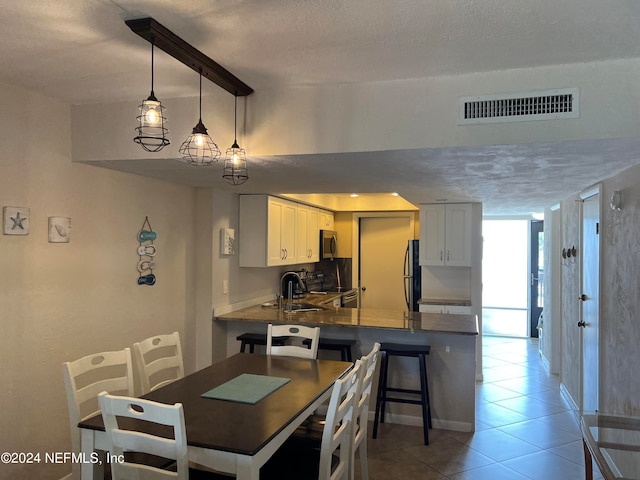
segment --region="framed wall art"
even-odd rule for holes
[[[8,235],[28,235],[30,230],[30,209],[22,207],[11,207],[7,206],[3,208],[3,234]]]
[[[234,229],[228,228],[221,228],[221,255],[235,255],[235,233]]]
[[[48,237],[50,243],[70,243],[70,230],[71,230],[69,217],[48,217]]]

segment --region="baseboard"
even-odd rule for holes
[[[562,382],[560,385],[560,390],[561,394],[565,400],[569,403],[570,408],[575,411],[579,411],[579,410],[578,406],[573,398]]]
[[[471,432],[475,431],[475,426],[468,422],[462,422],[432,418],[432,422],[433,428],[455,431],[466,432]],[[422,427],[423,425],[422,417],[418,416],[400,415],[387,412],[385,415],[385,423],[389,423],[412,426]],[[375,412],[369,412],[369,420],[372,421],[375,419]]]
[[[550,368],[550,364],[545,356],[540,351],[540,361],[547,372],[552,373]]]

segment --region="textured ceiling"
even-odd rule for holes
[[[444,0],[233,0],[213,2],[209,0],[83,0],[23,2],[0,0],[0,51],[0,80],[29,88],[71,104],[128,100],[139,101],[140,92],[148,89],[148,66],[149,47],[124,25],[124,18],[151,16],[238,76],[256,90],[291,85],[341,84],[439,76],[640,57],[640,2],[633,0]],[[243,190],[277,192],[399,192],[411,202],[441,199],[483,201],[487,213],[522,213],[536,210],[639,161],[636,140],[604,141],[494,147],[303,156],[252,160],[252,180]],[[219,179],[184,169],[170,161],[104,162],[105,166],[193,185],[218,185]],[[165,98],[196,95],[197,85],[192,72],[167,55],[156,55],[156,77]],[[583,168],[576,173],[574,167],[578,160]]]

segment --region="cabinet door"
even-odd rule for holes
[[[297,209],[297,204],[292,202],[284,201],[282,212],[281,235],[281,246],[284,252],[283,264],[288,265],[297,263],[296,242],[296,231]]]
[[[307,231],[307,247],[309,251],[308,262],[317,262],[320,260],[319,255],[320,248],[319,225],[319,210],[314,207],[309,207]]]
[[[323,210],[319,210],[319,221],[321,230],[334,230],[334,216],[332,212]]]
[[[314,207],[298,204],[297,209],[296,242],[296,251],[297,263],[307,263],[319,261],[319,239],[318,216],[318,209]]]
[[[267,265],[271,266],[284,264],[284,252],[282,244],[282,228],[284,204],[276,199],[269,198],[268,207],[267,240]]]
[[[268,210],[267,240],[268,266],[293,264],[297,263],[296,252],[296,233],[297,205],[296,203],[276,198],[269,197]]]
[[[446,212],[444,203],[441,205],[422,205],[420,208],[420,230],[419,261],[420,265],[431,266],[445,264],[445,216]]]
[[[445,264],[451,266],[471,266],[471,214],[472,208],[471,204],[447,204],[446,209],[445,232],[445,243],[446,249],[445,260]]]
[[[297,263],[304,263],[308,261],[309,255],[308,235],[309,213],[309,208],[304,205],[298,205],[297,212],[297,220],[296,243]]]

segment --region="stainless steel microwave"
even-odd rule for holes
[[[320,235],[320,257],[324,259],[330,258],[328,259],[336,258],[337,254],[337,235],[335,231],[327,230],[321,230]]]

